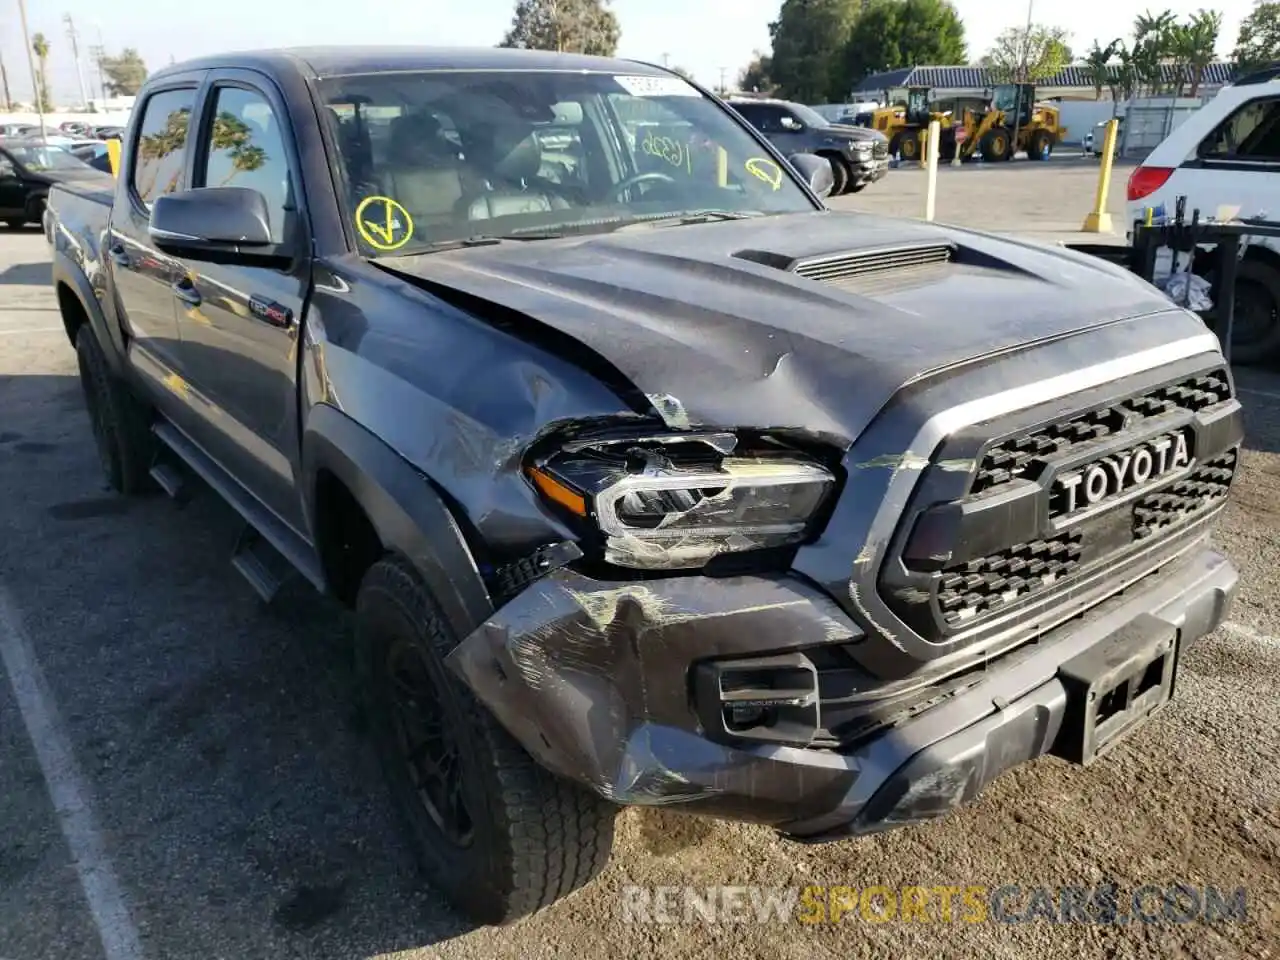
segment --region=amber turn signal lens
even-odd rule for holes
[[[584,497],[570,489],[548,474],[536,467],[531,467],[526,471],[532,482],[542,495],[552,502],[560,505],[577,515],[583,517],[587,516],[587,507]]]

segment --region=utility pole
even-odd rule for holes
[[[728,94],[726,83],[727,68],[723,66],[719,68],[720,74],[720,85],[719,94],[723,97]]]
[[[13,108],[8,81],[7,71],[4,65],[2,56],[0,56],[0,83],[3,89],[4,107],[7,112],[12,112]]]
[[[105,101],[108,97],[108,93],[101,61],[106,57],[100,22],[94,20],[92,24],[95,29],[98,43],[90,47],[90,55],[97,68],[100,96]]]
[[[88,101],[79,50],[79,36],[70,13],[66,13],[63,18],[66,25],[66,32],[71,44],[76,69],[81,102],[82,106],[88,107]]]
[[[662,56],[664,68],[669,68],[669,53],[663,52]]]
[[[47,139],[42,91],[37,73],[31,38],[28,27],[25,0],[18,1],[24,44],[30,72],[35,103],[39,118],[40,138],[43,145],[47,146]]]

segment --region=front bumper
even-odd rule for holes
[[[676,579],[606,584],[563,569],[539,581],[497,612],[450,655],[449,663],[513,736],[545,767],[623,805],[684,804],[691,812],[770,825],[798,839],[819,840],[872,832],[943,815],[971,799],[1000,773],[1052,750],[1068,705],[1060,667],[1145,617],[1175,628],[1180,650],[1224,621],[1238,580],[1231,562],[1203,542],[1168,567],[1041,638],[998,659],[972,680],[897,723],[843,747],[820,748],[756,742],[728,742],[701,719],[691,686],[692,669],[700,662],[842,647],[860,640],[859,628],[824,594],[796,576]]]
[[[889,157],[884,158],[856,161],[851,166],[853,185],[859,185],[876,182],[885,176],[889,167]]]

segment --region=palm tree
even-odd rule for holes
[[[37,32],[32,38],[32,49],[39,61],[39,88],[36,92],[36,98],[43,112],[53,109],[50,100],[47,76],[47,60],[50,50],[50,44],[42,33]]]
[[[1222,23],[1222,13],[1215,11],[1201,10],[1196,14],[1192,15],[1188,24],[1182,27],[1179,32],[1179,58],[1190,70],[1190,97],[1196,98],[1206,67],[1215,60],[1215,49]]]
[[[252,143],[253,131],[248,124],[231,113],[226,111],[218,113],[213,124],[212,147],[214,151],[228,151],[232,166],[231,170],[219,185],[226,185],[240,172],[251,172],[260,168],[269,158],[264,148]]]
[[[1085,59],[1095,90],[1095,100],[1100,100],[1104,87],[1109,86],[1111,78],[1110,62],[1123,43],[1117,38],[1104,48],[1100,46],[1095,38],[1092,48],[1088,52]]]
[[[1171,36],[1176,27],[1176,16],[1168,9],[1157,15],[1147,11],[1136,18],[1134,24],[1134,37],[1132,55],[1140,83],[1148,86],[1152,94],[1158,94],[1163,84],[1162,71],[1164,60],[1170,54]]]

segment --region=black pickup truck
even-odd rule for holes
[[[1200,320],[1124,270],[1089,256],[956,228],[828,211],[820,199],[833,185],[824,159],[781,154],[722,102],[665,70],[633,62],[522,50],[301,49],[196,60],[155,73],[137,98],[114,197],[60,185],[46,215],[56,289],[104,470],[122,495],[157,486],[180,497],[200,478],[247,521],[232,562],[267,601],[292,571],[354,608],[355,660],[376,746],[429,876],[478,922],[506,922],[586,883],[608,860],[616,804],[669,805],[695,814],[763,823],[804,842],[868,833],[946,814],[1011,766],[1048,753],[1089,764],[1168,701],[1182,650],[1223,621],[1238,575],[1209,539],[1236,470],[1243,418],[1217,341]]]

